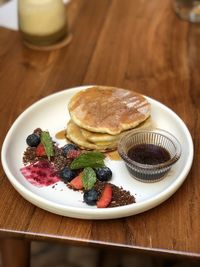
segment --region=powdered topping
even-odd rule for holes
[[[108,87],[92,87],[94,88],[89,88],[78,93],[72,98],[69,104],[69,111],[72,119],[77,125],[90,131],[96,132],[114,134],[112,135],[118,134],[123,131],[134,127],[145,120],[150,114],[150,105],[146,98],[142,95],[138,93],[124,89]]]

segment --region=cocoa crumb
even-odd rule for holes
[[[23,161],[24,165],[27,165],[29,163],[35,163],[37,161],[35,152],[36,150],[36,148],[34,147],[27,147],[25,151],[24,152],[23,157]]]
[[[112,187],[112,198],[111,202],[108,207],[117,207],[126,205],[130,204],[135,203],[135,199],[133,195],[128,191],[125,190],[121,187],[119,187],[111,183],[109,183]],[[94,188],[98,193],[99,196],[101,196],[103,190],[106,184],[106,182],[103,182],[97,181],[94,187]]]
[[[115,185],[112,184],[112,200],[110,204],[109,203],[109,207],[115,207],[122,206],[130,204],[135,203],[135,198],[129,191],[125,190],[121,187],[119,187]]]
[[[52,163],[53,162],[56,169],[58,171],[62,170],[65,166],[69,166],[71,164],[72,160],[73,159],[69,159],[62,155],[62,148],[59,148],[55,142],[54,145],[54,155],[51,159]],[[36,148],[34,147],[30,147],[28,146],[25,151],[23,155],[23,161],[24,165],[35,163],[38,161],[42,160],[47,159],[47,156],[45,155],[41,157],[36,156]],[[39,128],[35,130],[36,131],[38,134],[41,129]]]

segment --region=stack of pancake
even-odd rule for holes
[[[66,130],[66,137],[71,141],[83,149],[103,151],[102,152],[114,150],[116,149],[120,137],[129,130],[134,128],[147,119],[150,115],[150,104],[144,96],[135,92],[119,88],[100,86],[93,86],[95,87],[90,87],[75,94],[70,101],[68,107],[71,119],[68,123]]]

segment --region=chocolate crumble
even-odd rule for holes
[[[107,206],[110,207],[117,207],[126,205],[130,204],[135,203],[135,199],[133,195],[128,191],[125,190],[121,187],[119,187],[111,183],[109,183],[112,187],[112,198],[111,203]],[[105,182],[103,182],[97,181],[95,185],[94,184],[94,188],[98,193],[100,197],[104,188],[107,183]]]

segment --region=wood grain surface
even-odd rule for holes
[[[75,86],[93,84],[110,85],[134,90],[160,101],[175,111],[184,121],[192,134],[195,150],[195,155],[192,169],[182,187],[167,201],[153,209],[138,215],[122,219],[98,221],[73,219],[49,213],[34,206],[21,197],[10,184],[1,166],[0,169],[0,236],[20,237],[35,240],[55,241],[81,245],[96,245],[108,247],[126,248],[136,252],[143,251],[162,252],[196,257],[200,258],[200,233],[199,229],[200,215],[199,209],[200,195],[199,171],[200,167],[200,77],[199,73],[200,67],[200,24],[190,24],[177,18],[172,9],[170,0],[161,1],[157,0],[97,0],[93,1],[81,0],[72,0],[69,7],[68,14],[73,40],[69,45],[59,50],[47,52],[40,52],[29,49],[22,44],[19,33],[0,27],[0,139],[1,145],[9,128],[20,113],[37,100],[52,93]]]

